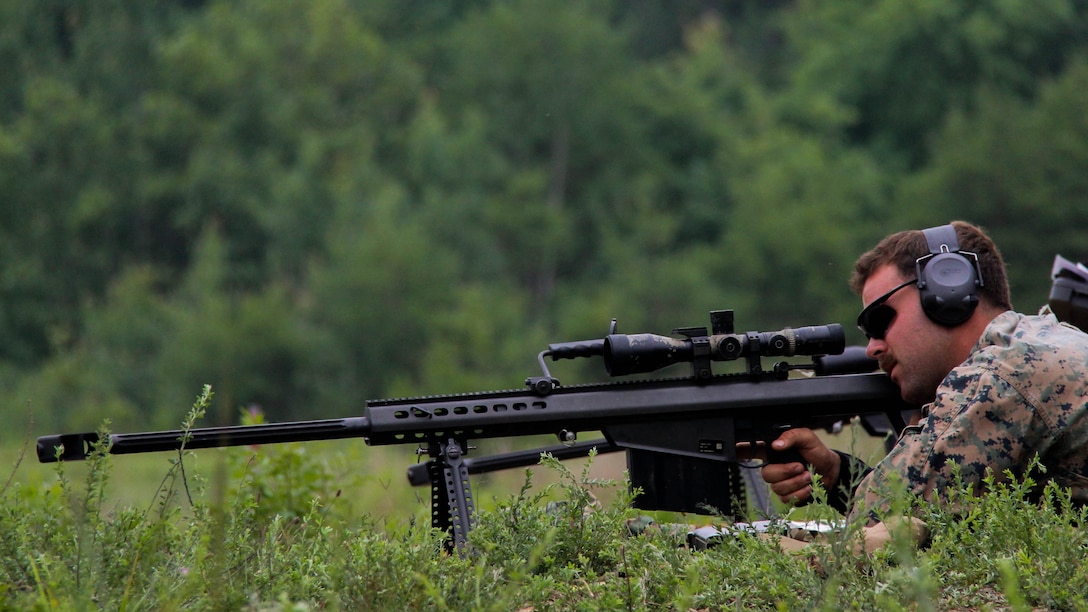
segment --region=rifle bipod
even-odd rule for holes
[[[443,442],[433,442],[429,444],[426,452],[431,458],[426,464],[431,486],[431,523],[433,527],[441,530],[448,534],[445,544],[448,553],[455,551],[464,556],[467,542],[467,536],[472,527],[474,510],[468,469],[463,456],[468,445],[451,438]]]
[[[656,492],[667,481],[677,480],[681,489],[698,489],[689,500],[677,500],[678,492],[661,493],[644,504],[635,499],[634,507],[644,510],[658,510],[686,513],[708,513],[708,508],[701,507],[700,500],[716,500],[717,508],[733,515],[735,520],[748,520],[748,511],[763,519],[776,516],[769,488],[759,475],[757,466],[734,464],[717,464],[713,472],[702,471],[710,464],[703,464],[703,469],[697,469],[697,463],[669,460],[659,455],[642,453],[616,446],[604,439],[554,445],[473,458],[457,457],[461,478],[460,485],[456,489],[464,492],[468,503],[449,503],[451,483],[442,481],[448,473],[435,453],[421,448],[419,454],[427,452],[435,459],[408,467],[407,474],[411,486],[423,486],[430,483],[432,490],[432,526],[446,531],[451,536],[447,541],[447,550],[463,550],[464,536],[472,525],[472,516],[468,517],[459,536],[451,516],[454,509],[472,508],[468,476],[539,464],[542,456],[546,454],[560,460],[588,457],[594,450],[598,455],[627,450],[629,466],[632,458],[639,462],[634,474],[655,473],[649,466],[656,465],[657,476],[644,477],[641,484]]]

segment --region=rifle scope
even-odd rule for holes
[[[764,356],[828,355],[842,353],[845,348],[845,335],[841,324],[831,324],[797,328],[786,328],[774,332],[720,333],[706,335],[706,328],[682,328],[673,332],[686,337],[678,338],[647,333],[631,334],[611,333],[602,339],[586,341],[551,344],[547,352],[553,360],[602,355],[608,373],[613,376],[651,372],[677,363],[701,361],[728,361],[742,358],[757,359]],[[727,329],[731,332],[731,321],[727,321]]]
[[[727,361],[749,356],[785,356],[834,354],[841,353],[845,347],[845,335],[840,324],[831,324],[798,328],[788,328],[772,332],[749,332],[745,334],[719,334],[706,337],[676,338],[651,334],[611,334],[604,339],[603,356],[607,372],[613,376],[650,372],[677,363],[694,361],[700,342],[705,340],[705,350],[710,360]]]

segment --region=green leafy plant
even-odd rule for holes
[[[74,467],[58,462],[52,481],[29,487],[16,480],[0,494],[0,609],[257,609],[586,610],[947,609],[951,608],[1088,609],[1088,576],[1079,562],[1088,546],[1083,530],[1088,511],[1075,504],[1070,492],[1045,482],[1038,464],[1027,476],[991,476],[982,483],[984,495],[961,484],[949,490],[940,504],[917,503],[902,490],[891,491],[893,508],[923,516],[932,531],[931,544],[920,549],[893,528],[890,546],[870,555],[856,552],[857,525],[797,552],[784,552],[775,538],[740,532],[701,552],[685,546],[686,526],[649,523],[634,531],[628,525],[636,516],[628,483],[590,477],[592,454],[579,470],[544,455],[540,469],[554,478],[537,490],[538,474],[528,469],[518,492],[479,509],[465,555],[446,553],[444,533],[417,522],[409,511],[397,522],[330,512],[339,498],[323,489],[327,474],[320,454],[298,456],[290,446],[268,451],[293,457],[241,472],[239,481],[226,478],[226,466],[255,466],[252,449],[224,454],[223,477],[212,480],[210,501],[184,447],[164,465],[166,476],[149,494],[151,503],[125,507],[110,501],[116,459],[107,453],[109,432],[104,424],[81,479],[73,479]],[[273,490],[301,482],[308,501],[276,505]],[[185,433],[201,418],[212,394],[206,386],[182,424]],[[822,508],[807,508],[808,517],[821,515]]]

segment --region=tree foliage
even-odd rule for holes
[[[854,256],[887,232],[966,219],[991,229],[1010,264],[1014,303],[1030,312],[1045,302],[1052,256],[1088,259],[1084,245],[1086,129],[1080,94],[1088,84],[1088,8],[1077,2],[868,0],[862,3],[578,0],[457,3],[215,0],[156,3],[0,2],[0,362],[6,411],[20,415],[27,400],[49,429],[79,425],[77,411],[131,425],[172,423],[194,387],[215,383],[227,420],[243,405],[260,404],[273,419],[357,412],[364,397],[515,385],[534,369],[533,356],[549,342],[602,335],[613,316],[628,333],[704,324],[707,309],[734,308],[739,329],[766,329],[852,320],[858,304],[845,285]]]

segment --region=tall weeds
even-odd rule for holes
[[[14,482],[0,492],[0,608],[52,610],[285,610],[320,609],[525,610],[1008,609],[1088,609],[1088,573],[1080,563],[1088,548],[1085,510],[1074,505],[1068,492],[1024,478],[990,478],[985,496],[950,490],[948,504],[923,506],[918,510],[932,528],[931,544],[919,550],[902,537],[874,555],[857,554],[851,543],[857,526],[797,553],[784,553],[773,540],[742,533],[702,552],[684,547],[685,525],[653,524],[633,535],[627,522],[637,516],[624,482],[590,479],[587,461],[580,472],[546,456],[540,468],[558,476],[556,482],[536,491],[534,471],[527,470],[520,490],[479,511],[466,556],[445,554],[443,534],[409,519],[383,523],[336,508],[341,503],[320,458],[287,445],[225,454],[224,465],[212,482],[199,481],[184,467],[193,455],[183,450],[164,464],[163,482],[141,507],[120,507],[109,500],[116,466],[133,458],[112,458],[104,445],[92,450],[85,478],[73,483],[64,462],[57,464],[53,480],[37,487]],[[182,425],[191,429],[211,396],[206,388]],[[287,486],[306,492],[306,502],[280,494]],[[104,424],[100,439],[110,439]],[[201,495],[207,486],[219,492]]]

